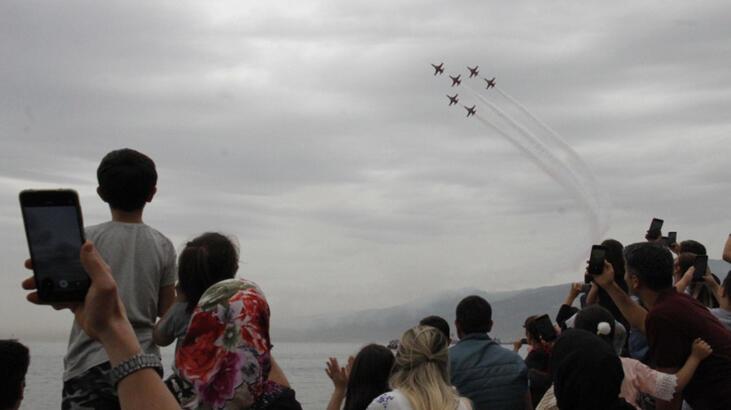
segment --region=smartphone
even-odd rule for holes
[[[664,222],[662,219],[654,218],[653,219],[650,225],[649,232],[657,232],[661,231]]]
[[[594,245],[592,247],[589,259],[587,271],[590,275],[599,275],[603,272],[606,255],[606,247],[599,245]]]
[[[673,231],[669,232],[668,233],[668,242],[669,246],[674,244],[677,243],[677,232]]]
[[[520,341],[521,345],[526,345],[528,342],[527,338],[521,338]]]
[[[39,299],[44,303],[83,301],[90,285],[90,279],[80,263],[80,249],[85,240],[81,210],[77,193],[72,190],[24,190],[19,195],[20,203]]]
[[[703,281],[703,277],[705,274],[707,269],[708,257],[707,255],[697,255],[695,259],[694,266],[694,270],[693,281],[698,282]]]
[[[548,315],[545,314],[538,317],[534,320],[534,325],[537,332],[544,341],[549,342],[556,340],[557,334],[555,328],[552,323]]]

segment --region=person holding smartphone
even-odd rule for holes
[[[56,309],[70,309],[74,314],[75,322],[89,338],[101,344],[111,365],[115,368],[138,356],[142,351],[133,327],[128,318],[125,307],[119,295],[119,290],[109,267],[92,243],[87,241],[81,248],[80,262],[90,279],[91,284],[83,301],[57,303],[52,306]],[[155,366],[132,366],[115,383],[114,387],[119,399],[121,410],[178,410],[180,407],[157,373]],[[33,291],[26,296],[31,303],[40,304],[48,304],[39,297],[38,288],[34,277],[30,277],[22,282],[23,289]],[[25,267],[32,269],[32,260],[26,260]]]
[[[683,398],[695,409],[726,410],[731,402],[731,333],[710,313],[708,309],[690,296],[677,291],[673,285],[673,258],[669,250],[661,245],[643,242],[630,245],[625,248],[626,273],[625,278],[631,293],[638,296],[646,309],[642,307],[619,288],[614,279],[614,271],[611,264],[606,262],[602,274],[594,277],[594,282],[605,289],[633,327],[638,329],[647,336],[650,360],[658,371],[674,374],[679,370],[690,353],[694,340],[701,337],[708,344],[714,353],[703,362],[681,395],[676,394],[671,401],[657,400],[657,409],[678,409]]]

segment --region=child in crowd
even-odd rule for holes
[[[643,364],[637,360],[629,358],[621,358],[624,377],[621,387],[620,396],[637,408],[641,408],[639,401],[642,393],[661,400],[670,401],[675,394],[680,394],[691,379],[700,363],[713,352],[710,346],[701,339],[696,339],[692,347],[690,355],[686,360],[684,366],[674,374],[669,374],[656,371]],[[595,305],[584,309],[578,314],[575,323],[576,329],[583,329],[596,334],[612,346],[616,322],[610,312],[603,308]]]
[[[166,346],[177,340],[176,348],[177,352],[187,331],[191,316],[202,294],[212,285],[226,279],[230,279],[234,277],[238,269],[239,252],[235,244],[227,237],[219,233],[204,233],[186,244],[180,255],[178,265],[178,281],[176,300],[169,310],[155,326],[153,334],[154,342],[160,346]],[[187,384],[175,374],[165,382],[168,386],[179,399]]]
[[[156,192],[157,176],[155,164],[148,156],[131,149],[120,149],[108,153],[102,160],[97,170],[98,187],[97,192],[101,199],[109,205],[111,213],[111,221],[86,228],[86,236],[96,247],[103,258],[109,264],[128,317],[144,353],[160,355],[159,350],[153,341],[153,329],[156,319],[167,311],[175,297],[174,287],[176,276],[174,247],[168,238],[143,222],[142,215],[145,204],[151,202]],[[85,334],[78,323],[74,322],[64,363],[64,380],[62,398],[62,408],[119,408],[115,386],[109,382],[110,364],[102,345]]]

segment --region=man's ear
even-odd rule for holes
[[[103,191],[99,185],[96,190],[97,193],[101,200],[102,199],[105,203],[106,201],[106,200],[104,196]]]
[[[149,195],[146,199],[146,202],[149,203],[151,202],[153,198],[157,191],[157,190],[156,186],[154,186]]]

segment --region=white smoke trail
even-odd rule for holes
[[[498,107],[471,88],[467,87],[472,93],[495,112],[499,117],[522,135],[524,140],[520,148],[525,153],[543,170],[570,193],[586,212],[589,220],[591,239],[596,242],[603,233],[600,199],[592,191],[591,187],[587,187],[584,181],[585,177],[580,176],[583,170],[574,168],[567,164],[548,147],[542,140],[503,111]],[[503,130],[500,134],[515,145],[517,144],[515,136],[511,135]],[[487,120],[482,119],[483,124]],[[492,124],[493,129],[497,127]]]
[[[608,198],[599,190],[597,182],[591,170],[578,154],[556,131],[543,121],[531,113],[530,110],[517,100],[499,87],[494,87],[495,91],[515,106],[526,116],[547,133],[542,135],[549,142],[553,142],[562,152],[565,156],[567,160],[571,162],[570,166],[577,170],[577,174],[582,178],[585,186],[593,192],[593,196],[598,199],[599,216],[600,218],[599,224],[602,231],[606,230],[608,222],[608,217],[605,204],[608,202]]]

